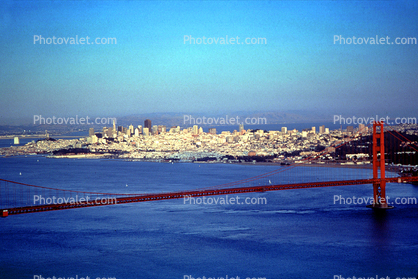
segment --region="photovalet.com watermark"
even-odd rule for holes
[[[244,277],[236,276],[231,276],[227,275],[223,276],[202,276],[194,277],[191,275],[185,275],[184,274],[183,279],[242,279],[268,279],[265,277],[260,277],[248,276]]]
[[[196,38],[191,35],[183,35],[183,44],[194,45],[267,45],[267,38],[257,37],[259,38],[253,37],[254,38],[249,37],[242,39],[238,36],[230,36],[226,35],[225,37],[208,37],[204,36],[200,37],[196,37]]]
[[[227,115],[224,117],[208,117],[204,116],[198,117],[194,117],[191,115],[183,115],[183,124],[186,125],[238,125],[242,124],[253,125],[260,125],[267,124],[267,119],[264,117],[252,117],[242,118],[238,116],[232,117]]]
[[[73,276],[49,276],[45,277],[41,275],[35,275],[34,274],[33,279],[116,279],[116,277],[99,277],[81,276],[77,275]]]
[[[33,202],[34,205],[60,205],[64,204],[79,205],[104,205],[117,204],[117,199],[113,197],[101,197],[103,198],[98,197],[94,199],[90,199],[90,197],[89,196],[85,197],[80,197],[77,195],[74,197],[58,197],[54,196],[50,197],[44,197],[41,195],[34,195]]]
[[[88,116],[84,117],[80,117],[77,115],[74,117],[58,117],[54,116],[50,117],[44,117],[41,115],[34,115],[33,118],[33,124],[36,125],[36,124],[41,125],[45,124],[52,125],[95,125],[93,124],[102,125],[110,125],[114,123],[116,124],[118,120],[114,117],[100,117],[92,118]]]
[[[370,117],[363,117],[353,116],[345,117],[341,115],[334,115],[333,118],[333,124],[337,124],[344,125],[346,124],[351,125],[357,125],[362,124],[366,125],[375,123],[376,122],[384,122],[384,123],[389,125],[408,124],[417,124],[417,118],[415,117],[397,117],[393,120],[388,116],[383,117],[379,117],[378,115]]]
[[[415,197],[397,197],[391,200],[392,199],[388,196],[384,197],[386,198],[372,197],[358,197],[354,196],[350,197],[344,197],[341,195],[334,195],[333,198],[333,204],[346,205],[368,205],[380,203],[385,203],[389,205],[417,205],[418,203],[418,199]]]
[[[204,196],[202,197],[193,197],[189,195],[183,195],[183,204],[198,205],[254,205],[267,204],[267,199],[264,197],[255,197],[249,198],[251,197],[242,198],[238,196],[230,197],[227,194],[225,197],[221,197],[217,196],[213,197],[209,196],[209,197]]]
[[[41,35],[34,35],[33,38],[33,42],[34,44],[45,45],[110,45],[117,44],[117,39],[108,37],[109,38],[101,37],[97,37],[93,39],[88,36],[83,37],[79,37],[77,34],[75,37],[54,37],[56,36],[48,37],[44,37]]]
[[[392,44],[399,45],[417,45],[417,37],[398,37],[393,40],[388,36],[380,37],[376,35],[372,37],[357,37],[359,36],[344,37],[341,35],[333,35],[333,44],[346,45],[394,45]]]
[[[333,275],[333,278],[331,279],[416,279],[416,277],[404,277],[406,276],[399,277],[381,276],[377,275],[373,276],[354,276],[344,277],[341,275]]]

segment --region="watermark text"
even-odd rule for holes
[[[249,277],[231,276],[228,275],[224,276],[204,276],[194,277],[191,275],[185,275],[184,274],[183,279],[242,279],[266,279],[266,277]]]
[[[242,198],[242,200],[239,196],[233,197],[229,197],[227,194],[226,197],[205,197],[207,196],[199,197],[192,197],[189,195],[184,195],[183,200],[183,204],[204,205],[250,205],[267,204],[267,199],[264,197],[255,197],[249,198],[251,197]]]
[[[389,36],[384,37],[380,37],[377,35],[374,37],[358,37],[354,36],[350,37],[344,37],[341,35],[335,35],[334,34],[333,39],[334,44],[355,45],[365,45],[369,44],[370,45],[391,45],[395,44],[398,45],[416,45],[417,43],[417,38],[415,37],[398,37],[393,41],[391,40]]]
[[[333,203],[335,204],[346,205],[367,205],[385,203],[389,205],[414,205],[418,204],[418,199],[415,197],[396,197],[393,202],[390,201],[390,197],[389,196],[378,198],[380,197],[355,197],[357,196],[349,197],[344,197],[341,195],[334,195],[333,198]]]
[[[397,117],[392,120],[389,116],[383,117],[379,117],[378,115],[370,117],[358,117],[354,116],[348,117],[344,117],[341,115],[334,115],[333,118],[333,123],[343,125],[341,124],[356,125],[363,124],[365,125],[372,124],[375,122],[384,122],[384,123],[389,125],[408,124],[417,124],[417,118],[415,117]]]
[[[195,44],[199,45],[203,44],[204,45],[213,45],[211,44],[220,45],[266,45],[267,43],[267,39],[258,37],[258,38],[253,37],[253,38],[248,37],[240,41],[240,36],[230,37],[227,35],[224,37],[206,37],[206,36],[194,38],[192,35],[184,35],[183,40],[183,44],[195,45]]]
[[[341,275],[335,275],[334,274],[333,279],[391,279],[391,278],[390,276],[378,276],[380,275],[372,276],[356,276],[344,277]],[[416,277],[408,277],[402,276],[404,277],[392,277],[392,278],[396,279],[416,279]]]
[[[52,276],[44,277],[41,275],[35,275],[34,274],[33,279],[116,279],[116,277],[97,277],[83,276],[79,276],[79,275],[63,277],[59,276]]]
[[[184,115],[183,118],[183,124],[185,125],[189,124],[190,125],[237,125],[241,124],[254,125],[260,125],[267,124],[267,119],[264,117],[248,117],[242,120],[239,116],[231,117],[227,115],[224,117],[194,117],[190,115]]]
[[[33,118],[33,124],[37,124],[41,125],[45,124],[52,125],[50,124],[57,125],[91,125],[95,124],[100,125],[110,125],[113,123],[117,124],[116,118],[112,117],[105,117],[101,118],[101,117],[92,118],[88,116],[84,117],[80,117],[77,115],[74,117],[58,117],[54,116],[50,117],[44,117],[41,115],[34,115]]]
[[[74,197],[58,197],[54,196],[50,197],[44,197],[41,195],[34,195],[34,197],[33,201],[34,205],[59,205],[63,204],[80,205],[102,205],[117,204],[117,199],[113,197],[101,197],[103,198],[98,197],[94,199],[90,199],[89,195],[85,197],[80,197],[77,195]]]
[[[109,38],[101,37],[103,38],[98,37],[93,40],[89,36],[83,37],[78,37],[78,34],[74,37],[44,37],[41,35],[34,35],[33,38],[33,42],[34,44],[45,45],[63,45],[61,44],[70,45],[102,45],[117,44],[117,39],[115,38]]]

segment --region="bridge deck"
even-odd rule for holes
[[[164,193],[146,194],[118,197],[114,198],[105,202],[98,203],[90,202],[78,202],[32,206],[3,209],[3,214],[2,216],[31,213],[47,211],[81,208],[118,204],[152,201],[174,199],[178,199],[186,197],[196,197],[233,194],[260,192],[297,189],[316,188],[325,187],[370,184],[381,181],[378,179],[360,179],[358,180],[347,180],[337,181],[317,182],[301,183],[278,185],[269,185],[246,187],[229,188],[205,190],[194,190],[178,192]],[[395,177],[384,179],[389,183],[406,183],[416,181],[418,181],[418,177]]]

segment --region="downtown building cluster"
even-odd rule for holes
[[[195,126],[181,129],[178,125],[168,129],[162,125],[151,125],[151,121],[146,119],[143,126],[114,127],[105,127],[96,134],[93,129],[89,129],[89,136],[84,138],[67,140],[62,139],[56,140],[47,139],[31,142],[23,146],[15,146],[0,149],[0,155],[8,156],[21,155],[47,154],[56,157],[107,157],[138,160],[165,161],[175,160],[182,161],[199,161],[204,159],[208,162],[255,162],[264,161],[282,163],[291,163],[300,161],[307,157],[319,154],[325,148],[328,154],[321,156],[318,160],[327,163],[335,161],[331,154],[336,150],[332,147],[345,138],[361,133],[365,135],[370,134],[367,127],[361,125],[357,128],[349,127],[344,130],[331,130],[321,125],[317,131],[315,127],[301,131],[292,130],[282,127],[279,131],[245,130],[243,125],[239,125],[235,131],[223,131],[218,134],[216,128],[210,128],[208,132],[204,132],[202,127]],[[417,125],[396,126],[398,130],[408,133],[417,133]],[[370,159],[364,154],[363,163],[367,163]],[[348,161],[354,156],[347,156]],[[357,153],[356,158],[363,157]],[[68,150],[64,154],[61,150]]]
[[[122,126],[110,128],[103,128],[103,132],[97,133],[91,128],[87,142],[90,150],[94,152],[109,153],[119,152],[119,158],[153,160],[170,160],[191,161],[209,158],[209,162],[232,161],[238,162],[241,157],[261,157],[270,158],[274,161],[286,161],[293,162],[315,153],[319,146],[328,147],[346,135],[364,128],[354,129],[349,128],[345,131],[336,130],[331,132],[324,126],[320,126],[318,132],[315,127],[301,131],[292,130],[282,127],[280,131],[246,130],[241,123],[234,132],[224,131],[218,134],[216,128],[210,128],[208,132],[203,132],[203,128],[196,125],[182,129],[178,126],[174,126],[167,130],[165,126],[161,125],[151,126],[151,121],[147,119],[142,126],[135,127],[131,125],[127,127]]]

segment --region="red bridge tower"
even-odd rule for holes
[[[386,196],[386,192],[385,161],[384,135],[384,122],[374,122],[373,127],[373,177],[374,181],[373,184],[373,204],[368,206],[375,209],[386,209],[395,208],[392,206],[388,206]],[[378,126],[380,131],[377,131]],[[379,168],[380,170],[380,178],[379,175]]]

